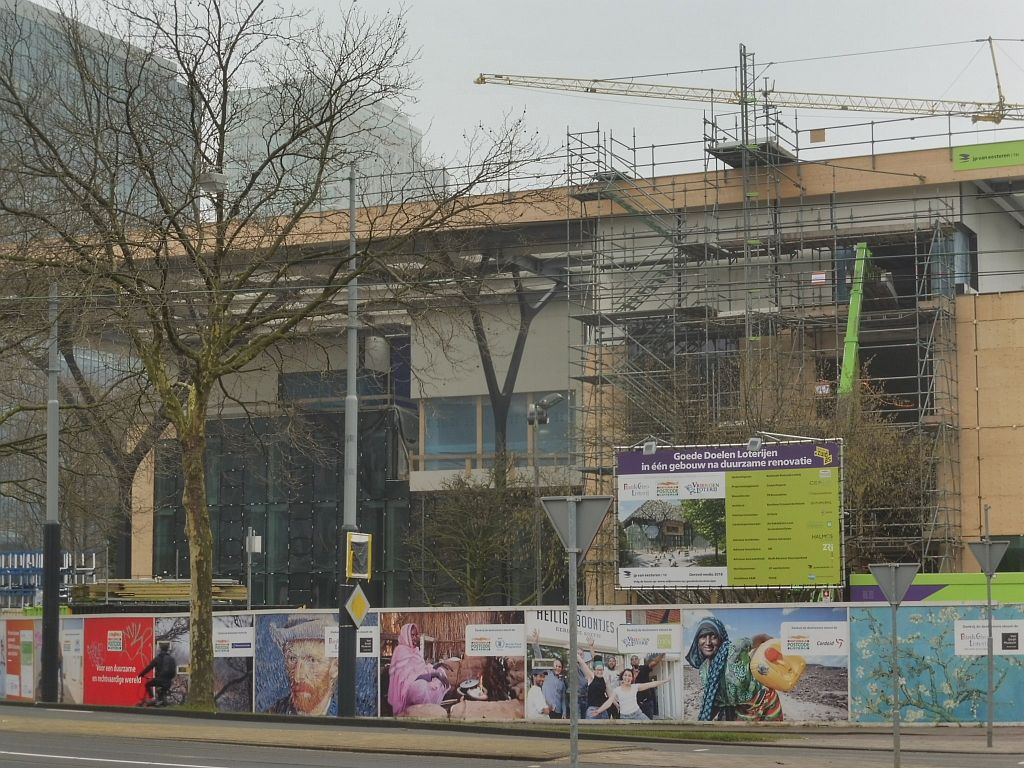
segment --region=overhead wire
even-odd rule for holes
[[[779,65],[810,62],[890,53],[894,53],[988,42],[987,38],[928,44],[842,53],[790,59],[784,59],[766,62],[760,65],[765,68]],[[737,69],[737,65],[715,67],[706,67],[694,69],[630,75],[612,78],[594,78],[598,80],[615,81],[696,74]],[[1024,39],[1006,38],[993,38],[993,42],[1024,42]]]

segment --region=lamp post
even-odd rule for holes
[[[538,451],[539,426],[549,424],[549,409],[562,402],[565,396],[558,392],[549,394],[528,406],[527,413],[527,422],[531,429],[531,462],[533,470],[534,508],[534,548],[535,574],[535,593],[537,606],[543,604],[543,582],[541,548],[541,509],[539,492],[540,488],[540,475],[537,455]]]
[[[59,438],[59,412],[58,389],[59,363],[57,333],[58,307],[57,285],[53,283],[50,287],[47,392],[46,463],[46,518],[44,530],[41,698],[44,702],[56,703],[58,698],[60,569],[61,565],[60,540],[60,527],[58,502]]]
[[[346,376],[344,443],[343,522],[339,532],[338,567],[339,588],[338,593],[339,638],[338,647],[338,717],[355,717],[355,676],[356,626],[345,607],[354,585],[347,575],[344,562],[345,548],[349,533],[358,531],[357,511],[358,429],[359,402],[358,391],[358,301],[359,295],[356,226],[355,184],[356,168],[354,164],[350,167],[349,184],[349,270],[352,276],[347,285]]]

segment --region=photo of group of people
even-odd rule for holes
[[[564,719],[570,716],[572,686],[576,687],[578,716],[584,719],[648,720],[678,717],[678,678],[676,671],[679,654],[665,638],[671,637],[679,622],[679,611],[663,611],[657,616],[649,616],[643,611],[634,611],[632,616],[621,610],[582,610],[577,619],[578,650],[576,659],[569,659],[568,614],[563,610],[526,611],[526,626],[529,640],[527,661],[531,671],[531,686],[528,692],[525,716],[529,719]],[[637,627],[649,628],[648,619],[660,622],[664,631],[660,651],[655,640],[657,633],[642,633]],[[635,648],[634,652],[623,652],[628,647]]]

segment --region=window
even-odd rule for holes
[[[309,371],[282,373],[279,377],[279,397],[283,402],[302,403],[310,410],[331,409],[343,409],[346,394],[347,370],[334,370],[332,371]],[[385,395],[388,387],[387,374],[379,374],[372,371],[360,370],[357,376],[358,394],[362,397]]]
[[[424,413],[426,432],[426,440],[425,451],[426,459],[424,468],[429,470],[446,469],[460,469],[466,467],[466,460],[476,456],[478,452],[477,423],[478,397],[473,397],[431,399],[424,404]]]
[[[524,393],[512,396],[509,408],[506,439],[506,451],[518,455],[525,455],[528,451],[526,418],[527,412],[527,397]],[[493,455],[495,435],[493,412],[489,397],[482,396],[482,409],[483,453]]]
[[[539,465],[554,464],[565,464],[568,460],[571,409],[566,401],[548,410],[549,420],[548,424],[538,426],[536,435],[537,443],[537,461]]]
[[[479,469],[493,466],[495,433],[492,407],[488,395],[464,397],[435,398],[421,402],[425,431],[425,445],[417,468],[422,470],[463,469],[467,467]],[[566,464],[569,445],[571,410],[567,403],[561,403],[549,409],[549,424],[538,426],[535,433],[527,423],[527,409],[530,402],[546,393],[514,394],[510,404],[507,426],[506,447],[513,455],[518,466],[529,466],[534,435],[537,441],[537,464]]]
[[[997,536],[993,539],[1008,541],[1010,544],[997,569],[998,572],[1017,572],[1024,571],[1024,536]]]

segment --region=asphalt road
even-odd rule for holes
[[[220,721],[215,726],[223,736],[197,739],[196,733],[205,721],[106,711],[64,711],[35,708],[1,709],[0,714],[0,765],[27,768],[280,768],[289,767],[304,768],[391,768],[535,768],[566,765],[567,741],[519,736],[516,741],[525,744],[535,741],[558,747],[545,758],[496,751],[497,737],[476,733],[446,733],[442,738],[458,743],[463,756],[417,754],[417,744],[437,735],[415,729],[296,724],[274,722]],[[591,768],[642,766],[653,768],[886,768],[893,765],[892,751],[852,746],[829,750],[780,742],[755,746],[723,744],[633,744],[623,741],[589,742],[581,755],[581,765]],[[931,752],[905,750],[901,762],[907,768],[1005,768],[1024,766],[1024,744],[1007,751],[1005,742],[1000,752]],[[314,734],[327,732],[344,743],[358,738],[378,740],[382,749],[400,749],[405,753],[346,752],[343,748],[319,749]],[[266,736],[270,735],[291,746],[268,746]],[[159,739],[182,726],[190,733]],[[263,736],[263,745],[249,743],[257,732]],[[822,744],[832,741],[828,734],[820,734]],[[543,751],[531,744],[528,750]]]
[[[0,752],[0,765],[24,768],[262,768],[398,768],[531,768],[569,764],[567,759],[537,763],[515,760],[351,753],[310,749],[260,747],[209,743],[129,740],[106,737],[77,737],[73,743],[58,739],[42,741],[35,734],[6,734]],[[892,755],[885,753],[865,753],[852,750],[794,750],[783,747],[709,747],[674,745],[658,746],[645,745],[624,749],[610,749],[608,755],[584,754],[581,764],[591,768],[638,766],[678,768],[813,766],[817,768],[872,768],[876,766],[892,766]],[[962,754],[937,754],[903,753],[902,764],[908,768],[989,768],[1023,765],[1024,761],[1012,756],[972,756],[967,764]]]
[[[24,768],[236,768],[388,768],[394,766],[425,768],[508,768],[513,764],[506,760],[461,759],[399,755],[350,753],[309,749],[261,747],[191,742],[125,740],[106,737],[78,737],[73,744],[57,741],[40,743],[39,738],[18,734],[13,738],[5,735],[0,753],[0,765]]]

